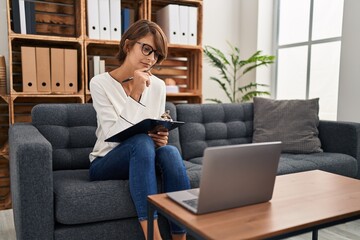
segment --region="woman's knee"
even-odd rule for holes
[[[154,143],[151,137],[146,134],[137,134],[129,139],[131,143],[131,144],[135,149],[139,149],[143,151],[155,151],[155,148]]]
[[[156,150],[156,155],[158,160],[160,161],[161,165],[163,165],[166,167],[167,165],[172,168],[177,165],[183,166],[182,158],[177,148],[171,145],[168,145],[161,147]]]
[[[175,146],[169,145],[164,145],[166,146],[159,147],[156,151],[157,155],[162,156],[168,156],[177,157],[181,157],[181,156],[178,150]]]

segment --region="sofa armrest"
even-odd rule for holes
[[[13,124],[9,129],[10,166],[11,188],[13,210],[17,239],[53,239],[54,231],[54,215],[53,192],[52,155],[52,146],[32,124]]]
[[[319,137],[322,145],[322,149],[326,152],[331,152],[347,154],[357,159],[358,163],[358,167],[357,178],[360,179],[360,123],[349,122],[329,121],[320,121],[319,128]]]

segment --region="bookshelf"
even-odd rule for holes
[[[14,0],[6,0],[7,12],[9,59],[7,63],[9,70],[9,81],[6,86],[9,91],[0,91],[0,209],[11,208],[8,166],[8,129],[10,125],[19,122],[31,122],[31,108],[40,103],[82,103],[91,102],[91,97],[89,89],[89,60],[94,56],[100,56],[100,59],[105,60],[105,71],[110,71],[119,65],[115,57],[118,51],[119,41],[115,40],[107,40],[91,39],[88,34],[87,24],[88,26],[87,0],[42,0],[30,1],[31,9],[32,28],[28,34],[21,34],[16,20],[17,12],[13,5]],[[156,12],[169,4],[174,4],[195,7],[197,8],[197,45],[169,44],[168,58],[160,65],[154,67],[152,73],[163,80],[170,78],[176,82],[180,89],[179,93],[167,93],[167,100],[180,103],[202,103],[202,4],[203,0],[121,0],[121,9],[125,8],[132,9],[134,13],[134,20],[145,19],[157,22]],[[21,50],[22,46],[33,47],[39,47],[69,49],[75,49],[77,53],[77,91],[73,93],[46,91],[25,92],[23,84],[21,58]]]

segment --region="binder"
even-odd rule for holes
[[[135,22],[135,9],[125,8],[121,10],[121,14],[122,34],[129,28],[129,26]]]
[[[100,35],[100,39],[106,40],[110,40],[111,39],[110,34],[110,16],[109,18],[110,12],[109,0],[98,0],[99,6],[98,4],[99,13],[99,17]]]
[[[94,76],[94,63],[93,58],[89,58],[88,63],[88,83]]]
[[[129,28],[130,24],[130,10],[129,8],[125,8],[121,10],[121,16],[122,20],[121,23],[122,25],[121,34],[125,34],[123,33]]]
[[[51,91],[51,87],[50,83],[51,81],[50,68],[50,50],[49,48],[41,47],[36,47],[35,52],[36,50],[36,65],[37,85],[37,91],[40,92],[49,92]]]
[[[21,34],[25,34],[27,33],[26,30],[26,19],[25,4],[25,0],[19,0],[19,7],[20,23],[20,30]]]
[[[21,22],[20,17],[20,11],[19,4],[19,0],[12,0],[12,8],[13,20],[12,18],[13,26],[13,31],[16,33],[21,33],[20,22]]]
[[[185,123],[184,122],[176,121],[170,121],[158,119],[152,119],[148,118],[143,120],[136,124],[124,130],[105,140],[107,142],[121,142],[134,135],[143,133],[147,134],[150,131],[156,132],[157,131],[169,131],[178,127]]]
[[[29,34],[36,34],[36,27],[35,10],[35,6],[34,2],[25,0],[25,4],[26,22],[26,33]]]
[[[65,81],[64,70],[64,49],[55,48],[51,48],[51,91],[53,92],[60,93],[64,93],[65,89],[64,85]]]
[[[180,29],[179,42],[186,45],[188,44],[188,40],[189,28],[188,30],[189,24],[189,10],[187,6],[179,5],[179,23]]]
[[[87,21],[88,37],[91,39],[98,39],[100,38],[99,23],[99,15],[98,4],[99,6],[98,0],[87,0]]]
[[[95,77],[97,75],[100,74],[100,56],[93,56],[93,71],[94,69],[93,73]]]
[[[121,35],[121,0],[110,0],[110,36],[111,40],[116,40],[120,41]]]
[[[37,86],[36,65],[36,54],[35,47],[28,47],[22,46],[21,49],[21,56],[22,74],[23,92],[37,92]]]
[[[193,45],[197,45],[197,32],[198,14],[198,8],[196,7],[188,7],[189,13],[189,25],[188,29],[189,31],[188,40],[188,44]]]
[[[65,74],[64,72],[65,80],[65,84],[64,88],[66,93],[77,93],[78,89],[78,67],[77,54],[77,50],[75,49],[64,49],[64,68]]]
[[[100,74],[105,72],[105,60],[100,60],[99,63],[99,72]]]
[[[174,4],[170,4],[165,7],[157,11],[157,22],[158,24],[162,29],[166,35],[168,39],[169,43],[176,44],[181,44],[179,34],[180,28],[179,19],[180,21],[179,14],[179,5]]]

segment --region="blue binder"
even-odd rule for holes
[[[131,19],[130,13],[130,9],[128,8],[123,8],[121,11],[121,19],[122,17],[121,26],[122,24],[121,34],[125,34],[123,33],[129,28],[131,20],[130,17]]]

